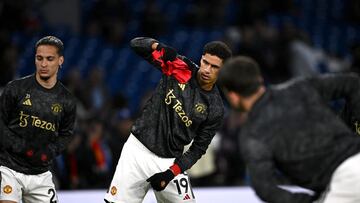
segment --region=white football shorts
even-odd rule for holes
[[[105,200],[112,203],[141,203],[151,186],[147,179],[156,173],[162,172],[168,169],[174,162],[175,158],[162,158],[156,155],[145,147],[134,135],[130,134],[130,135],[122,150],[120,158],[110,186],[105,196]],[[154,191],[158,203],[186,203],[192,203],[196,202],[188,176],[185,172],[176,176],[167,186],[164,190],[159,192]]]
[[[0,200],[4,200],[27,203],[58,203],[58,200],[54,184],[52,180],[52,175],[50,171],[45,172],[37,175],[28,175],[21,173],[15,171],[9,168],[4,166],[0,166],[0,180],[1,184],[0,185],[1,189],[0,194]]]

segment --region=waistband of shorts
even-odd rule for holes
[[[130,144],[131,144],[136,147],[140,150],[142,150],[142,151],[150,153],[156,155],[151,151],[141,142],[137,139],[135,135],[131,133],[128,138],[127,142]]]
[[[50,174],[52,173],[48,170],[44,172],[37,174],[28,174],[21,172],[15,170],[11,168],[4,165],[0,165],[0,168],[2,168],[9,171],[14,174],[21,174],[29,176],[42,176],[46,175],[50,173]]]

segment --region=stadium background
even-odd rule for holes
[[[54,162],[53,170],[58,188],[62,190],[89,189],[103,189],[108,186],[115,168],[122,147],[129,133],[129,127],[160,78],[160,73],[132,52],[129,47],[129,40],[137,36],[147,36],[155,38],[176,48],[182,54],[196,62],[200,59],[202,46],[209,40],[223,40],[231,47],[235,55],[242,54],[253,57],[260,62],[267,84],[275,84],[294,77],[320,74],[331,72],[359,71],[360,55],[360,1],[353,0],[164,0],[3,0],[0,3],[0,89],[12,79],[21,77],[34,72],[34,44],[40,38],[46,35],[54,35],[62,39],[65,45],[65,62],[60,71],[59,77],[78,99],[78,117],[75,136],[67,151]],[[223,128],[215,138],[206,156],[191,173],[194,187],[249,186],[245,168],[238,153],[237,136],[241,129],[241,125],[246,115],[228,109]]]

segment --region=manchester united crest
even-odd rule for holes
[[[197,103],[195,106],[196,113],[197,112],[203,114],[206,112],[206,106],[205,105],[201,103]]]
[[[12,191],[12,187],[10,185],[6,185],[3,189],[3,192],[6,194],[10,194]]]
[[[54,104],[52,104],[51,109],[53,114],[57,115],[58,114],[62,111],[62,106],[60,104],[56,103]]]
[[[114,186],[112,186],[111,189],[110,193],[112,193],[110,194],[114,196],[117,192],[117,188]]]

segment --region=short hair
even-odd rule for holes
[[[57,53],[61,56],[63,56],[64,48],[63,42],[58,38],[54,36],[46,36],[37,41],[37,42],[35,46],[35,51],[41,45],[48,45],[55,46],[57,49]]]
[[[238,56],[231,59],[226,62],[220,71],[218,78],[219,85],[229,91],[233,91],[245,97],[250,96],[255,93],[258,89],[263,83],[260,69],[258,63],[250,57],[242,56]]]
[[[232,52],[230,48],[223,42],[219,41],[212,41],[206,44],[205,45],[203,49],[203,55],[207,54],[206,53],[217,56],[218,57],[224,61],[222,62],[224,62],[232,56]]]

